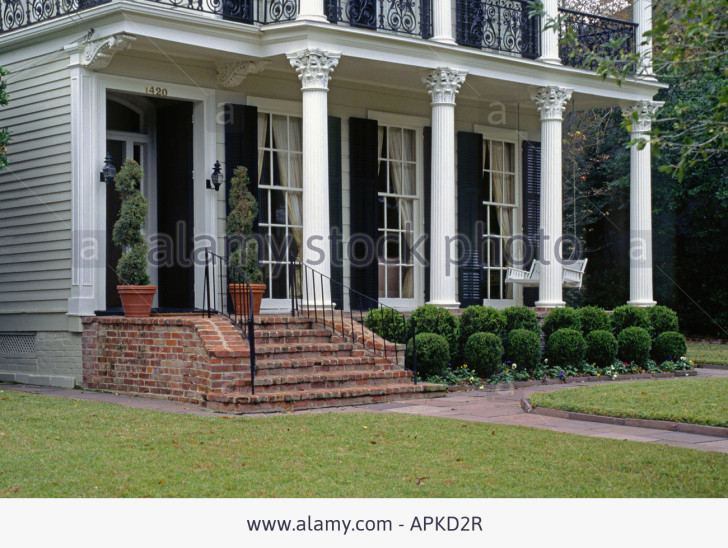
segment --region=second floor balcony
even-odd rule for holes
[[[450,0],[454,5],[453,35],[458,45],[509,56],[536,59],[541,55],[542,32],[556,32],[547,28],[547,20],[537,9],[534,0]],[[323,17],[331,24],[428,40],[432,39],[435,27],[433,3],[443,0],[321,0]],[[614,57],[634,52],[637,44],[637,24],[630,21],[559,8],[555,26],[561,33],[560,55],[563,64],[594,71],[594,53]],[[256,26],[288,23],[297,20],[303,0],[124,0],[126,1],[158,6],[162,9],[196,12],[205,17],[218,18]],[[117,2],[117,0],[0,0],[0,36],[27,27]]]

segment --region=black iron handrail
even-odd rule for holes
[[[559,8],[559,25],[561,38],[560,49],[560,56],[563,63],[570,66],[592,70],[596,68],[596,62],[591,60],[591,55],[596,53],[614,59],[619,59],[636,51],[636,43],[637,23],[611,17],[586,13],[564,8]],[[576,44],[568,39],[569,34],[573,34]]]
[[[394,308],[386,305],[371,297],[351,288],[327,275],[316,270],[302,262],[291,260],[289,267],[289,290],[291,302],[291,315],[296,316],[303,316],[332,329],[346,340],[360,344],[367,350],[370,344],[373,352],[378,352],[380,345],[386,359],[393,348],[395,363],[399,365],[399,343],[395,341],[388,341],[365,327],[365,313],[376,308],[390,312],[395,318],[402,314]],[[412,339],[412,369],[414,383],[417,384],[417,355],[416,340],[417,330],[416,323],[411,318],[409,331],[405,337],[405,350],[408,340]],[[341,290],[341,295],[348,293],[349,298],[348,317],[343,303],[335,303],[331,297],[333,286]],[[382,340],[381,345],[377,344],[377,336]],[[358,320],[353,319],[358,313]]]
[[[426,38],[431,38],[433,33],[432,12],[432,0],[324,0],[327,19],[332,23],[343,23],[354,27],[398,33]]]
[[[256,359],[255,336],[254,297],[251,283],[245,279],[241,272],[231,273],[228,261],[223,257],[206,248],[205,253],[204,285],[203,298],[203,313],[209,318],[218,314],[227,317],[235,326],[239,328],[248,341],[250,358],[251,393],[255,395],[255,381],[257,369]],[[242,281],[230,282],[228,281],[242,278]]]

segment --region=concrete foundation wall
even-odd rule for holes
[[[0,381],[13,382],[71,388],[81,384],[82,376],[81,333],[59,332],[2,332],[0,336]]]

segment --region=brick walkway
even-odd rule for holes
[[[531,387],[519,390],[494,392],[478,391],[451,393],[447,397],[430,400],[377,404],[364,406],[307,411],[313,413],[338,412],[387,412],[456,419],[485,423],[524,426],[580,435],[669,445],[728,454],[728,439],[694,434],[573,420],[524,413],[520,407],[520,400],[535,392],[550,391],[573,388],[573,386],[552,385],[541,387]],[[88,391],[21,385],[0,384],[0,389],[17,391],[83,400],[119,404],[134,408],[174,413],[210,416],[211,412],[196,405],[163,400]],[[728,368],[721,370],[700,369],[697,377],[679,379],[674,382],[691,382],[691,379],[721,376],[728,376]],[[264,420],[267,415],[255,415]],[[650,382],[672,382],[658,380]]]

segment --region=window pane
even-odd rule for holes
[[[504,199],[503,180],[503,176],[499,173],[493,173],[492,178],[492,201],[498,203],[502,203]]]
[[[386,201],[387,207],[387,211],[386,228],[393,229],[399,229],[399,213],[397,204],[398,200],[395,198],[387,198]]]
[[[402,273],[402,289],[401,298],[414,298],[414,267],[402,267],[401,271]]]
[[[416,132],[413,130],[403,130],[403,160],[413,162],[416,160]]]
[[[387,266],[387,297],[392,298],[400,298],[399,283],[400,285],[399,276],[399,266]]]
[[[287,250],[286,245],[286,235],[287,233],[285,227],[271,227],[271,259],[274,261],[286,261]]]
[[[297,117],[289,117],[289,139],[290,143],[289,150],[295,152],[302,152],[302,119]]]
[[[515,145],[512,143],[505,143],[505,171],[512,173],[515,173]]]
[[[501,297],[500,287],[501,275],[501,270],[491,270],[489,277],[490,282],[489,286],[489,299],[500,299]]]
[[[503,289],[503,298],[506,299],[512,299],[513,297],[513,285],[511,284],[505,284],[506,274],[506,270],[502,271]]]
[[[403,232],[401,239],[401,262],[404,264],[412,264],[412,256],[413,236],[413,232]]]
[[[286,213],[285,192],[277,190],[270,190],[271,208],[271,213],[272,217],[271,222],[275,224],[285,224],[286,220]]]
[[[414,230],[413,211],[413,200],[401,199],[399,201],[399,205],[401,220],[401,224],[400,228],[404,230]]]
[[[386,269],[384,265],[380,263],[378,268],[379,274],[378,273],[379,279],[379,298],[386,298]]]
[[[515,205],[515,201],[516,197],[515,192],[515,175],[506,175],[503,180],[504,188],[504,197],[503,202],[508,204]]]
[[[269,218],[268,203],[269,190],[261,190],[259,193],[260,202],[259,203],[259,217],[261,223],[268,223]]]
[[[399,239],[397,233],[389,233],[386,242],[386,254],[387,262],[390,263],[399,262]]]
[[[498,141],[492,141],[491,162],[491,169],[495,171],[503,171],[504,167],[503,158],[503,143]]]
[[[416,164],[403,164],[403,182],[402,187],[401,194],[412,196],[416,195]]]
[[[283,116],[275,115],[272,117],[273,131],[273,144],[275,149],[284,150],[288,150],[288,122],[287,117]]]
[[[500,235],[500,229],[498,216],[497,211],[498,208],[495,206],[489,206],[489,231],[491,235]]]

